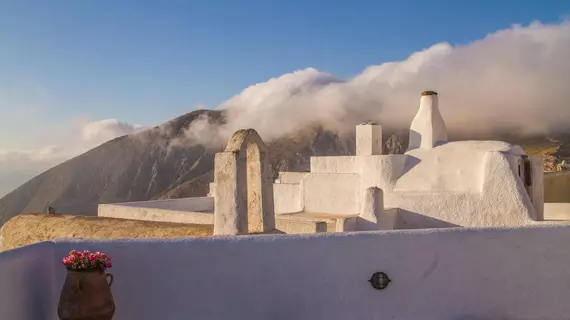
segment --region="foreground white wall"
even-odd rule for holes
[[[54,243],[46,242],[0,253],[0,319],[13,320],[20,320],[57,319],[57,305],[59,297],[59,291],[54,288]]]
[[[115,241],[56,241],[56,260],[72,249],[100,250],[111,254],[115,266],[110,270],[115,276],[113,291],[117,307],[116,319],[367,319],[568,319],[570,315],[570,249],[570,227],[534,227],[519,229],[445,229],[295,236],[262,236],[216,237],[200,239]],[[386,272],[393,281],[385,291],[374,290],[367,281],[373,273],[379,271]],[[56,287],[61,287],[66,272],[59,267],[56,271]],[[140,263],[141,259],[150,263]]]

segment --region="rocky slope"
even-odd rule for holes
[[[135,135],[119,137],[55,167],[35,177],[0,200],[0,225],[15,215],[25,212],[45,212],[47,205],[55,208],[57,213],[81,215],[96,215],[97,204],[158,199],[203,196],[208,193],[208,185],[213,179],[213,156],[219,149],[208,149],[201,145],[189,143],[173,143],[185,137],[185,130],[193,122],[205,117],[213,124],[220,124],[224,122],[224,115],[221,111],[199,110],[174,119],[160,126]],[[308,128],[291,136],[283,137],[268,144],[272,167],[275,175],[280,171],[301,171],[309,169],[309,157],[315,155],[345,155],[354,153],[354,136],[342,137],[318,128]],[[561,157],[566,145],[562,139],[555,141],[543,138],[536,140],[514,141],[530,149],[535,153]],[[385,153],[402,153],[406,147],[407,136],[400,131],[393,135],[385,131]]]
[[[160,126],[135,135],[119,137],[59,165],[35,177],[0,200],[0,225],[16,214],[24,212],[44,212],[48,206],[55,208],[58,213],[68,213],[80,215],[96,215],[98,204],[166,198],[175,198],[207,195],[208,185],[213,179],[213,156],[218,149],[208,149],[201,145],[186,143],[182,146],[173,142],[184,137],[184,130],[194,121],[206,116],[208,121],[215,124],[223,123],[225,117],[220,111],[200,110],[182,116]],[[275,172],[279,170],[308,170],[310,155],[339,155],[351,153],[354,147],[335,134],[315,128],[305,130],[293,136],[283,138],[268,144],[272,165]]]

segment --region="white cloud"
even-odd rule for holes
[[[2,196],[30,178],[60,163],[89,150],[105,142],[117,137],[135,133],[145,129],[142,125],[134,125],[119,121],[115,119],[105,119],[96,121],[76,120],[67,125],[65,132],[54,133],[51,137],[42,137],[46,140],[52,140],[53,144],[34,149],[14,149],[6,150],[0,149],[0,198]]]
[[[412,54],[403,61],[389,62],[369,67],[352,79],[340,80],[331,75],[311,68],[294,72],[250,87],[219,106],[230,111],[231,115],[227,124],[220,130],[207,130],[204,123],[199,123],[188,131],[189,135],[200,137],[208,136],[208,141],[212,140],[212,134],[219,134],[217,141],[224,141],[235,131],[241,128],[256,128],[264,139],[269,140],[294,132],[300,127],[313,123],[319,123],[331,129],[341,131],[353,128],[354,124],[364,119],[376,120],[386,126],[407,127],[419,105],[419,93],[425,90],[437,90],[440,94],[441,109],[450,130],[459,130],[473,134],[508,128],[524,133],[542,133],[558,126],[566,126],[570,115],[570,63],[570,23],[546,24],[535,22],[528,26],[515,26],[489,35],[483,39],[463,46],[453,46],[447,43],[438,43],[429,48]]]
[[[106,119],[104,120],[94,121],[86,124],[82,129],[81,135],[84,142],[95,144],[99,144],[120,136],[132,134],[146,128],[141,125],[134,125],[119,121],[116,119]]]
[[[537,22],[527,26],[516,26],[490,34],[483,39],[461,46],[439,43],[411,55],[405,60],[370,66],[351,79],[339,79],[333,75],[310,68],[293,72],[249,87],[220,105],[219,108],[229,110],[228,122],[219,129],[209,125],[206,118],[196,122],[187,132],[187,136],[209,144],[225,142],[234,131],[243,128],[255,128],[266,141],[295,132],[300,128],[315,122],[338,132],[353,129],[355,124],[363,120],[377,120],[384,126],[407,127],[419,105],[419,93],[425,90],[439,91],[441,109],[450,130],[478,133],[507,128],[528,133],[540,133],[558,126],[566,126],[570,115],[570,62],[570,23],[542,24]],[[3,168],[11,166],[22,168],[45,168],[76,155],[115,137],[136,132],[143,126],[127,124],[114,119],[95,121],[78,121],[56,139],[44,144],[54,146],[32,150],[0,151],[0,180]],[[181,139],[178,143],[187,143],[188,139]]]
[[[26,166],[32,163],[36,163],[47,162],[51,163],[61,161],[77,155],[114,138],[121,136],[135,133],[145,129],[142,125],[134,125],[119,121],[115,119],[104,119],[106,120],[88,121],[90,122],[79,121],[80,125],[70,125],[65,135],[67,137],[66,141],[54,141],[54,144],[35,149],[0,150],[0,165],[7,165],[5,164]]]

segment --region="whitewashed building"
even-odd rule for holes
[[[311,172],[281,174],[277,182],[270,181],[263,142],[254,130],[240,130],[232,138],[225,151],[216,155],[215,180],[209,197],[100,205],[100,215],[149,220],[214,224],[215,237],[178,239],[60,240],[47,241],[0,253],[0,319],[57,319],[58,296],[65,278],[65,271],[59,260],[72,249],[106,252],[112,258],[114,279],[112,290],[116,307],[115,319],[254,319],[336,320],[353,319],[451,320],[464,319],[570,319],[570,249],[570,232],[568,204],[543,206],[540,160],[526,157],[520,148],[503,142],[481,141],[450,142],[440,117],[435,93],[422,94],[420,111],[411,126],[410,149],[403,155],[381,155],[381,127],[370,123],[357,127],[357,154],[347,157],[315,157],[311,159]],[[370,232],[320,233],[324,231],[364,231]],[[270,234],[279,231],[308,234]],[[260,235],[236,235],[247,233],[265,233]],[[370,229],[415,229],[411,230],[375,230]],[[548,208],[556,208],[554,216]]]
[[[356,129],[356,154],[352,156],[334,156],[314,157],[310,158],[310,172],[281,172],[271,187],[264,143],[254,130],[240,130],[232,137],[225,151],[216,155],[215,180],[210,186],[209,197],[99,205],[99,215],[103,216],[177,222],[213,224],[217,213],[216,234],[240,234],[256,232],[268,232],[275,224],[277,229],[287,233],[308,233],[326,231],[342,231],[460,227],[483,227],[516,226],[559,221],[561,217],[559,205],[556,212],[545,210],[543,190],[543,160],[539,157],[527,157],[521,147],[498,141],[448,141],[446,126],[439,109],[438,93],[431,91],[422,92],[419,111],[411,123],[409,147],[405,154],[382,155],[382,127],[374,123],[360,124]],[[246,230],[247,221],[246,216],[258,226]]]

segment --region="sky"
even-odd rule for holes
[[[413,61],[399,64],[394,68],[406,69],[418,65],[416,52],[425,60],[439,59],[447,66],[462,68],[465,78],[477,82],[476,68],[465,68],[469,61],[487,62],[497,49],[507,53],[510,48],[525,48],[524,52],[533,52],[535,35],[545,39],[540,45],[558,54],[565,53],[568,38],[565,24],[570,12],[570,1],[509,1],[360,1],[270,0],[248,1],[219,0],[197,1],[84,1],[0,0],[0,196],[45,169],[119,135],[137,132],[198,108],[217,108],[221,106],[255,106],[256,122],[263,119],[259,108],[278,105],[279,109],[271,109],[271,114],[285,113],[301,103],[318,105],[322,101],[334,106],[362,83],[362,79],[395,77],[394,71],[384,71],[391,62]],[[544,77],[558,79],[570,73],[563,61],[556,65],[544,56],[536,61],[542,70],[551,70],[555,75],[545,72]],[[304,96],[291,107],[291,89],[300,89]],[[232,125],[228,130],[250,123],[245,118]],[[271,132],[266,128],[266,136],[276,136],[290,129]],[[537,57],[538,53],[520,60],[520,66]],[[277,78],[278,88],[266,85],[271,78]],[[435,68],[439,75],[452,75],[447,70]],[[312,94],[331,83],[326,93]],[[409,91],[382,91],[397,96]],[[299,118],[291,118],[287,125],[292,128]],[[265,99],[259,99],[269,91],[278,92]],[[531,27],[537,20],[541,25],[555,27]],[[563,98],[556,90],[547,94]],[[511,61],[505,56],[504,65]],[[334,83],[343,82],[342,88]]]

